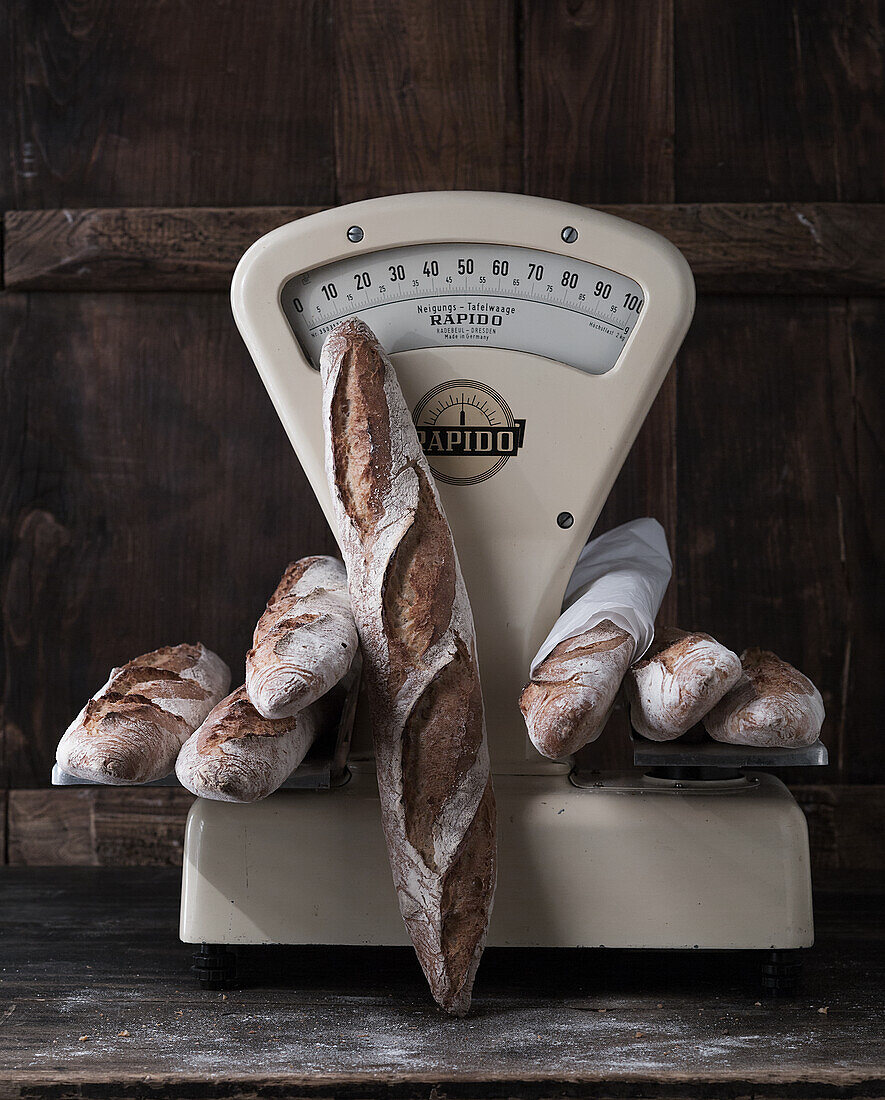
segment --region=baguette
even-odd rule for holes
[[[275,720],[263,718],[248,699],[245,687],[241,687],[216,705],[199,728],[182,746],[175,767],[176,776],[184,787],[199,797],[231,802],[250,803],[264,798],[276,791],[301,763],[320,729],[323,701],[306,707],[292,717]]]
[[[634,638],[608,619],[588,631],[559,643],[538,667],[521,694],[519,702],[532,743],[541,754],[552,759],[560,759],[571,755],[598,737],[604,728],[635,649]]]
[[[705,728],[713,739],[727,743],[760,747],[806,746],[817,740],[826,713],[819,691],[807,677],[771,652],[751,647],[741,655],[742,674],[734,687],[704,719]]]
[[[680,737],[703,718],[722,697],[736,684],[741,674],[741,665],[738,656],[707,634],[664,628],[656,633],[653,644],[647,655],[629,670],[623,682],[633,728],[642,736],[655,741],[666,741]]]
[[[365,323],[352,319],[339,325],[326,339],[321,356],[326,468],[361,643],[370,704],[383,826],[401,912],[435,1000],[452,1015],[466,1014],[491,912],[496,870],[495,813],[472,615],[449,527],[391,362]]]
[[[260,716],[273,720],[291,717],[329,691],[347,672],[357,648],[358,640],[347,588],[346,570],[340,560],[325,556],[305,557],[289,565],[254,630],[253,645],[246,658],[246,693]]]
[[[181,645],[155,650],[112,670],[108,680],[73,721],[59,742],[56,757],[59,767],[68,774],[91,782],[119,785],[144,783],[166,777],[174,768],[180,748],[229,688],[230,672],[224,661],[202,645]]]

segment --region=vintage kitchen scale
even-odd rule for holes
[[[324,337],[343,318],[359,315],[373,328],[393,360],[452,527],[476,622],[499,825],[499,876],[489,946],[755,949],[783,952],[812,945],[813,937],[808,841],[804,816],[784,785],[769,773],[742,773],[742,766],[825,762],[823,747],[787,752],[708,746],[635,744],[636,772],[582,776],[535,753],[516,703],[532,658],[557,617],[570,572],[690,324],[695,297],[692,273],[678,250],[650,230],[602,213],[555,201],[495,193],[435,192],[374,199],[306,217],[266,234],[241,258],[231,286],[234,316],[303,468],[334,530],[324,470],[318,359]],[[183,941],[203,945],[204,977],[223,977],[233,960],[226,947],[248,943],[407,945],[387,862],[369,739],[357,728],[343,778],[320,789],[286,789],[253,806],[196,800],[187,825],[180,931]],[[772,987],[790,968],[779,954],[768,962]]]

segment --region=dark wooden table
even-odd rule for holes
[[[840,1097],[885,1095],[882,891],[873,883],[847,883],[818,895],[818,944],[807,958],[802,992],[793,1000],[761,1002],[754,956],[689,953],[488,951],[479,974],[474,1014],[462,1021],[449,1019],[433,1008],[411,952],[397,949],[267,949],[256,953],[245,989],[225,993],[199,991],[188,972],[190,950],[176,939],[179,873],[162,869],[4,869],[0,873],[0,1097],[130,1097],[385,1096],[397,1097],[700,1096]]]

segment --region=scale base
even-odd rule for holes
[[[488,946],[790,950],[812,946],[813,926],[808,838],[804,816],[785,786],[770,774],[754,773],[715,782],[678,782],[635,774],[598,773],[582,779],[580,788],[561,775],[496,776],[499,856],[498,884]],[[324,791],[284,791],[251,806],[197,799],[189,813],[185,841],[180,933],[183,942],[218,945],[283,944],[407,945],[409,941],[397,908],[382,834],[375,775],[371,768],[355,766],[347,786]]]

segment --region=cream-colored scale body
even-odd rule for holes
[[[531,747],[517,703],[532,658],[559,613],[568,577],[691,321],[694,305],[693,277],[681,254],[663,238],[631,223],[570,204],[512,195],[445,191],[377,199],[314,215],[271,232],[248,250],[233,276],[233,315],[313,488],[334,530],[324,468],[318,352],[327,331],[346,316],[361,316],[376,332],[392,358],[446,509],[474,612],[490,749],[499,807],[500,883],[488,942],[507,945],[790,948],[811,943],[810,883],[804,818],[784,786],[770,777],[721,785],[661,785],[636,776],[605,779],[585,790],[569,782],[569,764],[547,761]],[[252,807],[196,801],[186,835],[181,934],[185,942],[406,943],[386,865],[372,762],[356,742],[348,785],[326,792],[284,791]]]

